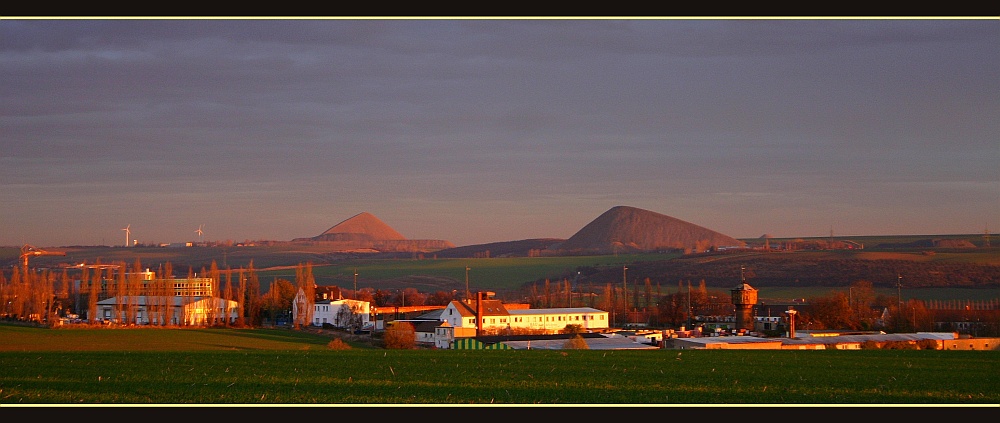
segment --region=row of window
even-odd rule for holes
[[[605,315],[601,314],[596,316],[592,315],[556,316],[529,316],[528,322],[537,323],[545,322],[561,322],[582,321],[605,320]],[[497,324],[497,318],[489,318],[487,323],[487,318],[482,318],[482,324]],[[525,317],[512,317],[512,323],[525,323]],[[499,318],[499,324],[507,323],[507,318]],[[471,324],[475,323],[474,317],[467,320]]]

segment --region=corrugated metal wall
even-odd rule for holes
[[[496,343],[486,346],[483,343],[472,338],[463,338],[453,341],[452,345],[452,349],[474,349],[478,350],[487,349],[502,349],[506,350],[512,348],[503,343]]]

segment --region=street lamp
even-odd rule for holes
[[[625,316],[625,326],[627,326],[629,322],[627,306],[628,301],[627,284],[627,274],[626,272],[628,268],[623,265],[623,305]]]
[[[471,293],[470,295],[469,282],[469,272],[470,268],[468,265],[465,269],[465,276],[466,290],[466,294],[465,296],[466,300],[469,300]]]
[[[901,290],[900,292],[901,286],[901,275],[897,273],[897,297],[898,305],[901,309],[902,304],[901,299]]]
[[[357,269],[355,269],[354,274],[354,293],[353,291],[354,299],[357,300],[358,299],[357,292],[357,280],[358,274]]]

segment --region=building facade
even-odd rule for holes
[[[114,297],[97,302],[97,315],[95,321],[119,324],[187,326],[207,326],[226,323],[231,324],[235,323],[239,316],[239,306],[237,302],[216,297],[145,296]]]
[[[292,321],[297,322],[308,322],[309,326],[322,327],[328,324],[338,328],[358,330],[370,330],[372,326],[372,308],[370,302],[341,298],[339,289],[333,295],[328,291],[318,289],[312,301],[307,300],[305,290],[299,289],[292,303]]]
[[[433,327],[433,337],[424,335],[424,342],[432,340],[437,348],[449,348],[456,339],[487,335],[504,335],[530,333],[537,334],[557,334],[566,330],[567,326],[575,326],[584,332],[594,332],[607,330],[609,326],[608,312],[588,307],[581,307],[538,309],[519,308],[508,310],[500,300],[481,299],[479,300],[452,301],[440,312],[439,319],[442,323]]]

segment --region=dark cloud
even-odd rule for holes
[[[0,244],[18,244],[26,236],[38,245],[109,242],[132,216],[146,219],[146,235],[166,243],[191,235],[174,227],[211,223],[220,239],[286,238],[311,235],[361,211],[370,211],[410,238],[443,238],[461,244],[539,237],[567,237],[611,206],[631,205],[678,217],[735,236],[808,236],[836,221],[847,233],[870,234],[885,230],[914,233],[977,232],[986,221],[996,228],[998,103],[999,29],[992,20],[855,19],[741,20],[392,20],[0,19],[0,182],[2,216],[19,228],[0,237]],[[894,210],[924,210],[896,219]]]

